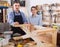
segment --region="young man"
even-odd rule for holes
[[[12,13],[11,11],[8,15],[8,19],[7,19],[9,24],[12,26],[11,29],[13,31],[13,35],[15,33],[20,33],[18,34],[24,35],[25,33],[21,28],[17,27],[12,27],[15,25],[17,25],[27,23],[26,17],[25,17],[24,13],[19,10],[20,8],[20,3],[17,1],[16,0],[13,4],[13,8]]]
[[[38,25],[42,26],[42,15],[38,15],[37,12],[37,8],[34,6],[32,6],[31,9],[32,14],[28,19],[28,23],[34,25]]]

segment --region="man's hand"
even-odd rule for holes
[[[30,25],[32,24],[23,24],[23,26],[28,27],[32,26]]]
[[[14,22],[14,25],[19,25],[19,22]]]
[[[28,28],[26,29],[30,29],[28,30],[32,31],[36,28],[33,27],[35,26],[31,24],[24,24],[22,25]]]
[[[23,38],[20,36],[18,37],[13,37],[14,40],[19,40]]]

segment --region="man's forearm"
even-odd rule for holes
[[[23,39],[30,38],[30,36],[26,34],[26,35],[21,36],[22,38]]]
[[[30,36],[28,35],[22,35],[24,36],[14,37],[12,38],[15,40],[23,39],[30,38]]]

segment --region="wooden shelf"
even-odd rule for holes
[[[45,14],[44,12],[43,16],[47,16],[50,17],[50,14]]]
[[[43,12],[48,12],[50,10],[43,9]]]
[[[56,6],[60,6],[60,4],[58,3],[56,3]]]
[[[7,9],[9,7],[4,6],[0,6],[0,9]]]
[[[60,10],[53,10],[53,12],[60,12]]]

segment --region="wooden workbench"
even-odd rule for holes
[[[31,27],[30,25],[28,29],[26,26],[23,26],[23,25],[15,25],[14,27],[21,27],[24,30],[25,33],[30,35],[29,36],[37,43],[37,47],[56,47],[56,41],[57,41],[57,30],[56,29],[52,29],[52,28],[41,27],[41,26],[34,26],[34,28],[33,28],[34,30],[31,30],[33,26]],[[35,29],[34,29],[35,28]],[[30,30],[29,30],[30,29]]]

